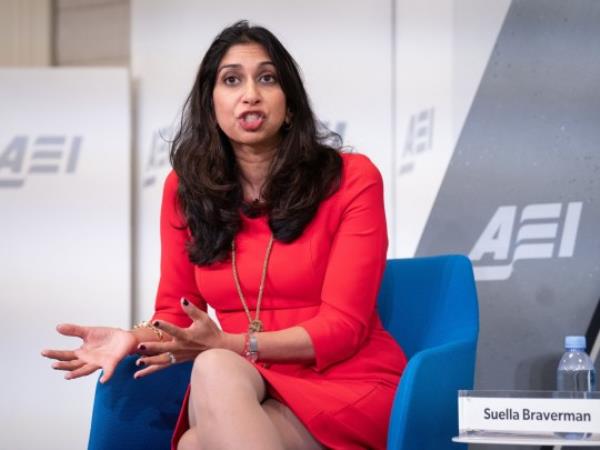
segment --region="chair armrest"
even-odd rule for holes
[[[388,435],[388,449],[434,449],[438,450],[467,448],[451,441],[451,437],[458,433],[458,421],[457,390],[462,389],[472,389],[473,383],[476,341],[457,341],[426,349],[416,353],[409,361],[405,369],[395,396]]]

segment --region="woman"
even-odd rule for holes
[[[203,59],[172,148],[173,171],[166,179],[161,212],[161,277],[153,320],[131,331],[109,328],[59,325],[59,333],[83,338],[83,347],[74,351],[47,350],[44,355],[59,360],[53,367],[67,371],[67,378],[75,378],[103,368],[102,382],[109,380],[118,362],[129,353],[139,352],[137,379],[174,363],[194,360],[191,382],[173,439],[173,447],[181,450],[221,448],[239,449],[326,448],[342,449],[385,448],[390,410],[405,358],[394,339],[383,329],[374,306],[384,267],[387,244],[381,175],[370,161],[360,154],[344,154],[322,142],[295,61],[270,31],[242,21],[220,32]],[[222,330],[205,314],[207,303],[216,309]]]

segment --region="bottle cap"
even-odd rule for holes
[[[585,336],[566,336],[565,339],[565,348],[568,349],[580,349],[585,350],[586,348],[586,340]]]

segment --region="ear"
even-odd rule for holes
[[[289,126],[291,122],[293,115],[290,109],[288,108],[286,113],[285,120],[284,119],[285,124]]]

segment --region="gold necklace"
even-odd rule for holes
[[[260,284],[255,315],[254,320],[252,318],[243,293],[240,284],[236,264],[236,258],[235,239],[232,240],[231,251],[233,277],[238,294],[247,316],[249,323],[248,329],[249,333],[263,331],[263,323],[259,320],[260,310],[263,294],[268,264],[274,240],[273,234],[271,234],[264,259]]]

